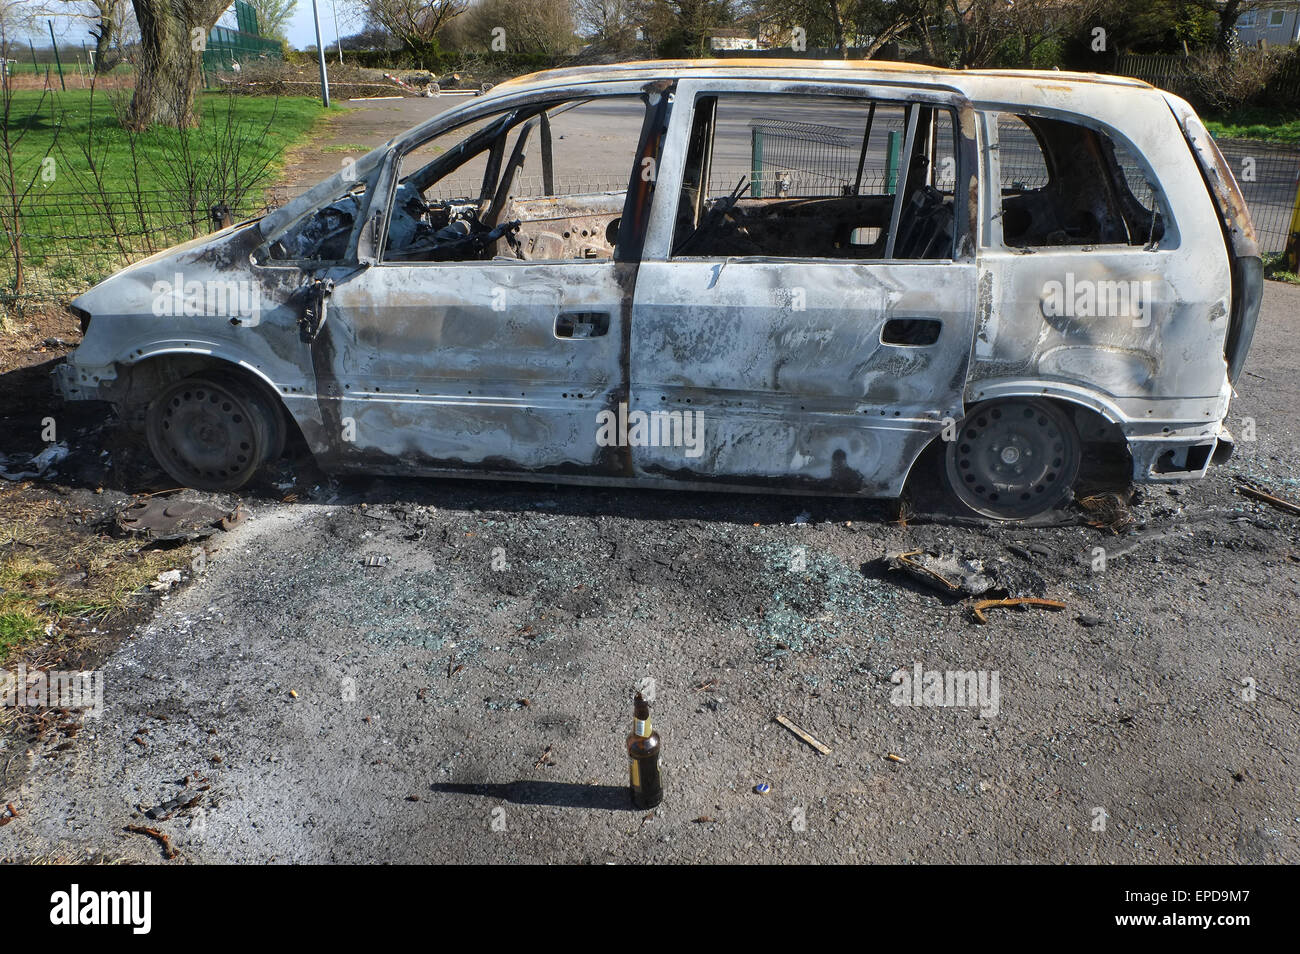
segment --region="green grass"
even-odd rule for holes
[[[60,505],[54,500],[34,501],[26,498],[16,489],[0,487],[0,666],[14,653],[33,641],[57,638],[79,623],[113,621],[137,606],[148,584],[164,570],[185,567],[189,557],[187,549],[159,550],[142,541],[68,529],[59,523]]]
[[[13,152],[18,192],[35,182],[21,215],[27,293],[50,298],[78,293],[134,259],[209,231],[206,210],[213,202],[227,201],[238,219],[262,209],[265,189],[278,180],[286,150],[312,133],[329,115],[312,97],[256,97],[204,92],[196,104],[201,126],[184,131],[160,125],[133,136],[118,122],[129,101],[130,91],[80,90],[41,95],[41,91],[15,91],[8,126],[11,141],[21,136]],[[13,285],[12,257],[7,247],[0,243],[0,291]],[[0,196],[9,191],[7,161],[0,153]],[[185,148],[195,171],[192,177],[181,176]],[[180,183],[185,177],[198,184],[191,195]]]
[[[96,159],[103,167],[106,190],[127,190],[135,186],[128,135],[118,122],[117,112],[126,108],[129,91],[71,90],[42,96],[39,90],[16,90],[9,122],[11,137],[31,126],[15,151],[15,163],[24,183],[39,171],[41,161],[53,144],[57,170],[53,182],[37,181],[36,190],[53,194],[82,192],[91,170],[83,149],[91,140]],[[234,110],[234,121],[250,134],[257,133],[257,142],[250,146],[249,159],[272,157],[271,169],[278,171],[285,150],[312,130],[325,113],[318,100],[310,97],[283,97],[228,96],[220,92],[200,94],[197,108],[202,120],[199,128],[185,133],[160,125],[140,134],[136,143],[144,178],[141,187],[150,187],[149,177],[170,160],[186,135],[197,152],[211,145],[218,129],[226,123],[228,106]],[[4,172],[4,160],[0,157],[0,173]]]
[[[1300,275],[1288,270],[1285,255],[1281,253],[1268,253],[1263,256],[1264,276],[1267,279],[1295,284],[1300,284]]]
[[[1210,115],[1204,118],[1207,129],[1216,138],[1240,138],[1292,143],[1300,143],[1300,114],[1264,108],[1242,108],[1226,113]]]
[[[5,660],[13,650],[23,644],[44,635],[46,622],[28,607],[23,605],[0,608],[0,661]]]

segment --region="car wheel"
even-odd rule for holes
[[[966,415],[955,440],[946,443],[944,471],[949,492],[959,505],[984,516],[1001,520],[1025,519],[1046,512],[1067,498],[1078,473],[1081,459],[1081,445],[1076,429],[1064,412],[1048,402],[1031,399],[1006,399],[979,404]]]
[[[168,387],[150,404],[146,418],[146,433],[150,449],[158,463],[177,481],[195,489],[233,491],[243,487],[282,441],[282,425],[264,396],[224,375],[188,377]]]

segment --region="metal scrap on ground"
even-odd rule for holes
[[[216,533],[217,529],[228,530],[243,522],[247,512],[241,507],[232,512],[211,504],[182,500],[155,499],[139,501],[120,513],[116,520],[118,527],[129,533],[139,533],[157,542],[193,541],[206,538]]]
[[[951,595],[981,596],[995,587],[996,581],[985,569],[983,561],[965,558],[956,554],[940,555],[918,549],[889,555],[885,558],[887,566],[893,570],[900,570],[922,583],[941,592]]]
[[[973,603],[971,608],[976,621],[983,624],[989,622],[982,610],[996,607],[1036,606],[1054,611],[1060,611],[1066,609],[1066,603],[1054,600],[1034,598],[1009,598],[1007,599],[996,599],[980,600]]]

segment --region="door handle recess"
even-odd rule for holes
[[[604,336],[608,333],[610,324],[610,314],[603,312],[566,312],[557,316],[555,323],[555,334],[557,338],[576,339]]]

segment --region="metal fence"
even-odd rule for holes
[[[239,30],[215,25],[209,33],[206,45],[201,55],[204,87],[210,87],[218,73],[238,72],[252,62],[282,59],[282,48],[279,42]]]
[[[1293,217],[1300,189],[1300,146],[1248,140],[1219,140],[1218,145],[1231,167],[1246,200],[1262,249],[1266,253],[1278,253],[1285,249],[1292,230]]]
[[[748,188],[750,197],[808,197],[862,193],[891,194],[896,187],[904,127],[900,110],[873,120],[868,152],[862,153],[862,136],[834,126],[770,119],[752,121],[750,125],[751,157],[749,170],[720,167],[713,169],[709,188],[711,196],[735,186],[739,174],[748,173]]]
[[[752,153],[749,193],[752,197],[840,195],[853,192],[890,194],[895,190],[902,145],[903,122],[893,118],[873,124],[872,145],[863,162],[860,137],[836,126],[766,120],[751,123]],[[1300,146],[1248,140],[1218,140],[1218,145],[1230,164],[1247,202],[1264,253],[1281,253],[1290,237],[1300,182]],[[1005,115],[999,126],[999,149],[1003,188],[1031,190],[1046,186],[1049,176],[1040,148],[1031,131],[1017,118]],[[1151,209],[1155,193],[1135,156],[1124,147],[1116,145],[1116,158],[1135,199]],[[716,169],[711,177],[710,195],[729,190],[737,179],[737,169]]]
[[[214,227],[213,206],[225,206],[233,222],[262,213],[266,207],[250,200],[228,204],[215,196],[179,196],[170,192],[110,193],[89,195],[33,191],[27,198],[14,225],[10,206],[0,206],[0,305],[65,302],[134,261],[211,231]],[[0,204],[8,200],[0,195]]]
[[[1193,68],[1188,57],[1168,54],[1124,54],[1117,58],[1113,73],[1138,79],[1181,96],[1195,100],[1198,93],[1193,77]],[[1300,59],[1292,57],[1269,79],[1261,98],[1283,104],[1293,103],[1300,98]]]
[[[34,191],[27,199],[14,228],[7,198],[0,194],[0,308],[16,300],[35,303],[67,301],[128,263],[213,229],[211,207],[222,202],[221,196],[183,196],[162,192],[91,195]],[[841,195],[856,189],[862,155],[859,137],[840,129],[792,123],[770,123],[751,132],[762,140],[752,145],[752,168],[714,170],[711,194],[730,192],[745,174],[750,196]],[[1290,236],[1300,177],[1300,148],[1245,140],[1224,140],[1219,143],[1241,185],[1265,254],[1283,252]],[[1045,184],[1048,176],[1040,151],[1028,130],[1004,129],[1000,149],[1005,188],[1035,189]],[[885,194],[895,189],[901,148],[901,123],[882,130],[862,166],[861,193]],[[1135,159],[1119,156],[1130,185],[1139,201],[1151,201]],[[236,201],[229,212],[235,221],[265,212],[262,201]],[[597,185],[583,178],[584,189],[624,189],[626,182],[610,180]],[[13,246],[18,244],[23,277],[20,288]],[[518,189],[521,195],[540,194],[539,187]]]

